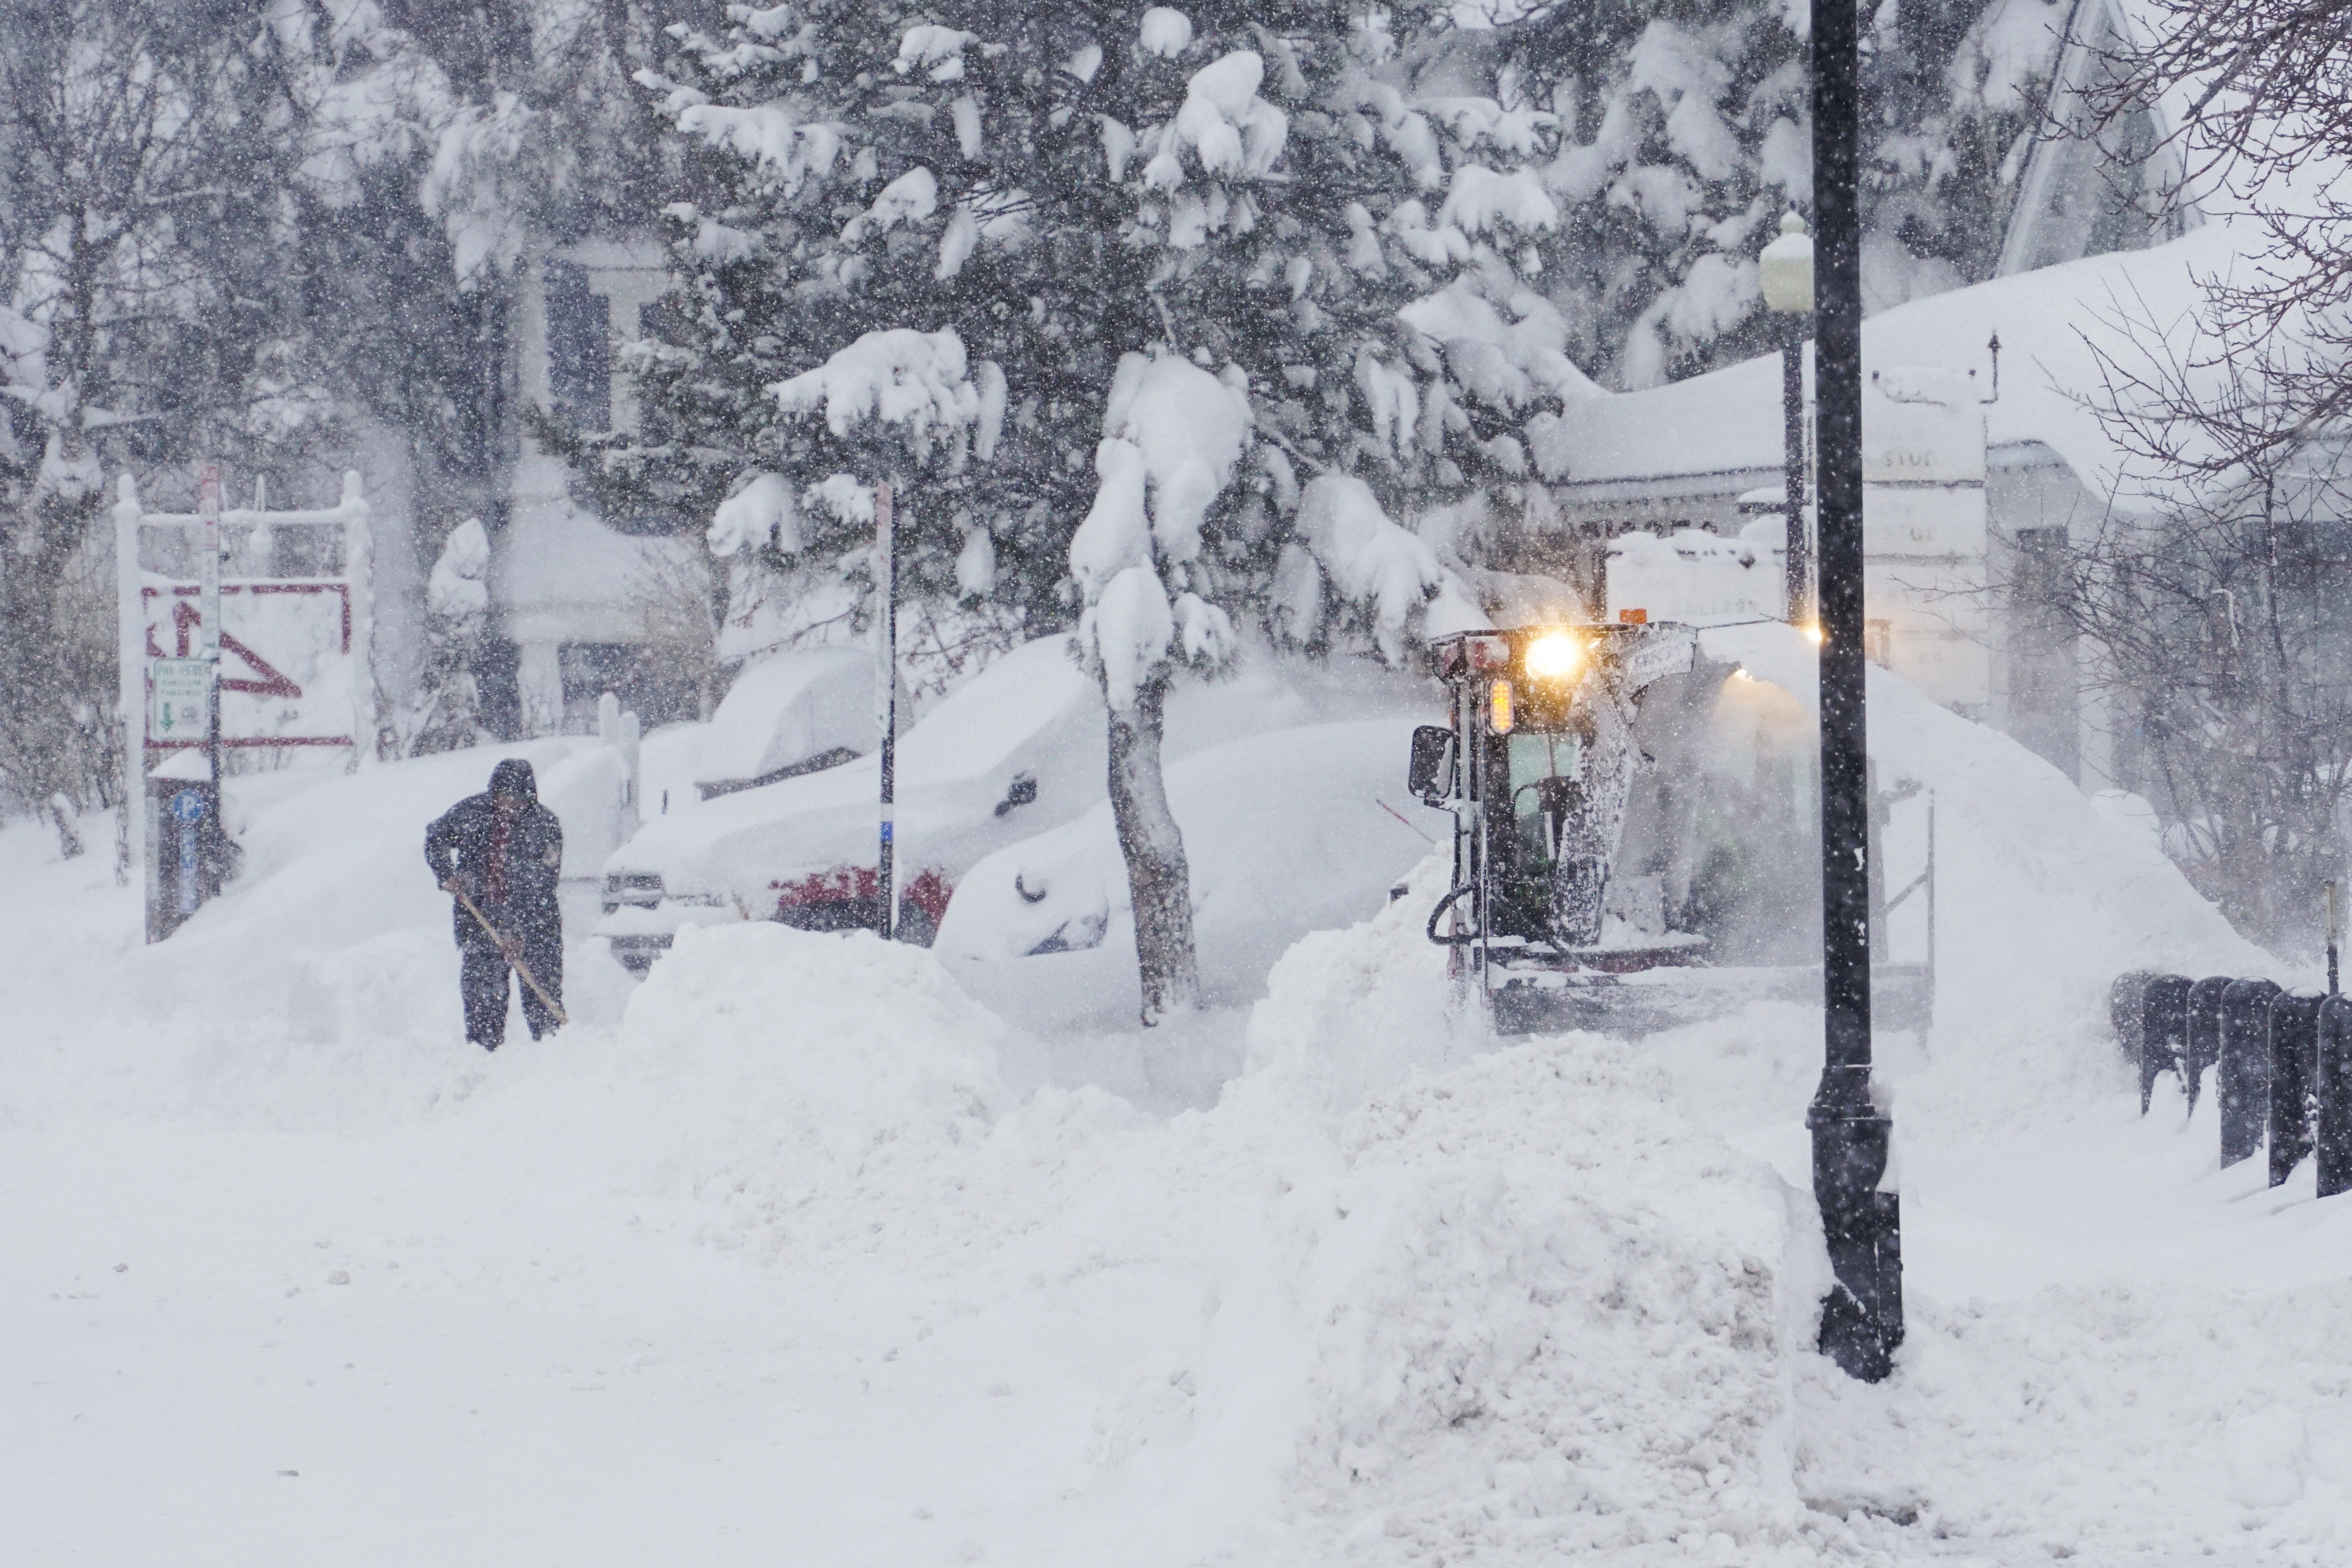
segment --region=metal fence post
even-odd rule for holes
[[[2216,1076],[2216,1094],[2221,1123],[2221,1163],[2224,1168],[2251,1157],[2262,1148],[2269,1104],[2269,1011],[2281,988],[2268,980],[2248,979],[2233,982],[2223,993],[2221,1013],[2221,1044]]]
[[[2324,996],[2287,994],[2273,999],[2269,1015],[2269,1185],[2283,1185],[2313,1150],[2311,1101],[2315,1079],[2318,1017]]]
[[[2140,1031],[2140,1052],[2137,1062],[2142,1114],[2150,1109],[2154,1079],[2166,1069],[2183,1077],[2189,997],[2192,984],[2186,976],[2165,974],[2152,978],[2144,994]]]
[[[2111,986],[2109,1006],[2110,1021],[2125,1056],[2137,1063],[2142,1054],[2145,1005],[2147,988],[2159,976],[2148,972],[2132,972],[2119,976]]]
[[[2189,1106],[2192,1113],[2200,1095],[2204,1073],[2218,1062],[2221,1052],[2221,1013],[2223,992],[2233,983],[2230,976],[2210,976],[2193,983],[2188,994],[2182,1074]]]
[[[2317,1193],[2322,1198],[2352,1190],[2352,997],[2331,994],[2323,1003],[2316,1019],[2315,1068]]]

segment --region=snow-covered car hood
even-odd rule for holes
[[[991,849],[1074,818],[1104,796],[1107,785],[1106,742],[1100,693],[1073,658],[1067,636],[1036,639],[1005,656],[950,696],[899,740],[897,751],[896,855],[905,875],[935,868],[952,880]],[[723,796],[654,821],[605,863],[606,876],[660,876],[667,894],[772,904],[773,884],[873,858],[877,838],[878,758],[869,754],[830,769]]]

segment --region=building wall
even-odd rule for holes
[[[505,637],[512,647],[519,733],[543,734],[593,729],[595,695],[609,685],[654,722],[673,716],[679,699],[647,649],[667,624],[661,606],[709,572],[699,537],[648,537],[614,531],[576,494],[570,471],[521,432],[507,483],[507,521],[494,544],[491,588]],[[593,241],[544,251],[528,260],[519,283],[515,338],[519,397],[595,433],[629,428],[637,412],[618,350],[643,333],[645,310],[667,289],[667,260],[658,247]]]
[[[2104,513],[2057,453],[2037,442],[1992,449],[1984,468],[1984,555],[1976,574],[1985,674],[1983,703],[1955,703],[1960,710],[2010,734],[2088,788],[2130,787],[2118,764],[2117,720],[2104,694],[2084,689],[2084,652],[2056,613],[2058,547],[2088,538]],[[1753,502],[1743,510],[1741,496],[1778,489],[1781,477],[1777,469],[1755,468],[1654,480],[1550,487],[1545,517],[1503,531],[1500,547],[1481,563],[1497,570],[1549,576],[1573,584],[1590,605],[1601,602],[1591,587],[1607,540],[1633,530],[1664,533],[1688,527],[1733,537],[1756,520]]]

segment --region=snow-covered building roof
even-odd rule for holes
[[[2098,135],[2089,134],[2105,89],[2116,84],[2119,60],[2147,41],[2159,16],[2144,0],[2074,0],[2059,26],[2062,38],[2050,74],[2048,117],[2074,134],[2037,136],[2026,153],[1996,274],[2005,276],[2180,237],[2205,220],[2195,195],[2181,192],[2182,150],[2172,134],[2183,105],[2169,101],[2140,106],[2115,117]],[[1989,32],[1989,46],[1996,52],[2027,57],[2034,47],[2031,34],[2051,28],[2049,0],[2005,0]]]
[[[1865,321],[1863,331],[1864,372],[1924,367],[1989,372],[1988,342],[1998,331],[2003,346],[1999,400],[1986,409],[1988,443],[1994,455],[2038,445],[2054,451],[2092,493],[2131,504],[2126,457],[2093,406],[2104,379],[2098,352],[2130,354],[2133,325],[2179,327],[2198,319],[2205,300],[2199,279],[2236,263],[2243,230],[2210,224],[2153,249],[2116,252],[1990,281],[1897,307]],[[1784,459],[1780,360],[1775,354],[1643,392],[1593,395],[1530,426],[1531,454],[1542,477],[1564,487],[1652,499],[1729,493],[1777,480]]]

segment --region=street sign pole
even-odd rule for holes
[[[1835,1280],[1823,1309],[1819,1347],[1850,1374],[1872,1383],[1885,1377],[1903,1335],[1898,1196],[1880,1190],[1891,1152],[1891,1120],[1876,1108],[1872,1093],[1872,1009],[1868,847],[1869,808],[1865,710],[1859,172],[1859,13],[1853,0],[1812,0],[1811,14],[1816,356],[1817,539],[1815,603],[1822,637],[1819,648],[1825,1067],[1808,1120],[1813,1139],[1814,1185]]]
[[[205,737],[207,763],[212,781],[216,787],[220,777],[220,719],[218,702],[218,678],[221,652],[221,491],[218,464],[206,461],[198,467],[199,515],[201,520],[199,627],[197,656],[212,668],[212,689]]]
[[[896,572],[892,489],[887,482],[877,487],[875,498],[877,527],[877,577],[880,600],[877,638],[879,648],[879,771],[880,785],[877,881],[879,899],[877,931],[886,942],[895,935],[894,860],[895,811]]]
[[[219,464],[208,461],[198,464],[198,508],[200,521],[200,618],[197,657],[205,663],[208,677],[207,709],[205,737],[207,781],[202,787],[209,796],[209,809],[194,822],[184,821],[184,846],[203,839],[201,848],[210,851],[222,832],[223,761],[220,673],[222,622],[221,594],[222,549],[221,530],[222,496]],[[183,866],[184,900],[192,872]],[[201,890],[208,895],[213,886],[204,885]]]

